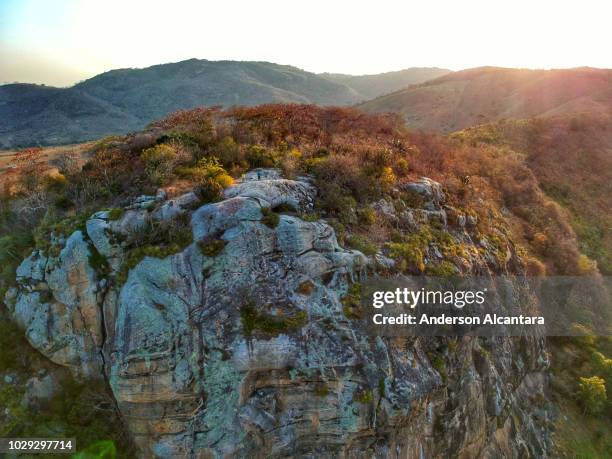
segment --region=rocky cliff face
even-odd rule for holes
[[[393,270],[392,262],[381,253],[374,257],[340,247],[333,229],[324,220],[306,221],[298,216],[312,208],[317,190],[307,179],[285,180],[275,170],[254,170],[225,192],[223,201],[200,206],[193,192],[170,201],[164,194],[140,198],[122,211],[120,219],[105,210],[92,215],[83,229],[54,241],[57,257],[35,251],[18,269],[18,287],[9,291],[6,300],[14,319],[22,326],[31,344],[46,356],[84,378],[107,378],[130,432],[143,457],[449,457],[543,457],[548,451],[547,414],[544,397],[546,356],[542,341],[534,339],[381,338],[366,334],[360,325],[344,315],[342,300],[353,284],[376,271],[381,263]],[[151,221],[167,221],[181,216],[189,218],[194,242],[165,258],[144,257],[122,277],[129,240]],[[448,218],[440,187],[427,179],[406,186],[420,197],[418,210],[408,205],[398,211],[386,202],[377,203],[379,218],[393,218],[410,230],[432,219],[446,226]],[[466,232],[467,216],[456,217],[447,232],[466,246],[465,272],[481,272],[492,267],[485,241],[474,242]],[[93,269],[91,257],[103,257],[109,263],[105,270]],[[438,257],[439,251],[433,246],[425,257]],[[509,247],[506,261],[510,264],[515,256]],[[273,209],[294,209],[278,216]]]

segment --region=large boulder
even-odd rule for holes
[[[67,240],[58,257],[46,257],[38,250],[21,264],[17,271],[19,288],[12,291],[6,302],[14,319],[25,331],[26,337],[31,344],[54,362],[68,367],[77,374],[97,378],[102,377],[102,364],[101,347],[103,343],[102,312],[98,305],[98,281],[96,271],[90,266],[89,259],[91,253],[89,245],[81,231],[75,231]]]

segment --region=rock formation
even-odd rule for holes
[[[306,179],[285,180],[275,171],[256,169],[226,191],[223,201],[198,206],[193,192],[169,201],[163,193],[135,201],[114,221],[108,211],[98,212],[63,242],[58,257],[36,251],[18,267],[18,286],[8,292],[6,301],[33,346],[56,363],[66,366],[82,378],[107,378],[125,423],[143,457],[376,457],[385,458],[448,457],[543,457],[548,450],[547,413],[544,404],[546,356],[542,340],[489,338],[384,338],[369,335],[343,312],[342,299],[353,284],[374,271],[383,254],[371,258],[338,245],[334,229],[323,220],[311,222],[298,217],[313,207],[317,189]],[[179,215],[189,216],[194,241],[185,248],[164,258],[145,257],[129,270],[123,284],[117,278],[128,255],[125,247],[134,231],[142,231],[150,220],[167,221]],[[427,179],[404,186],[420,198],[397,212],[384,202],[378,207],[390,218],[411,222],[407,227],[434,217],[447,224],[442,191],[437,183]],[[473,272],[490,268],[485,250],[466,251],[465,272]],[[458,224],[452,236],[472,249],[476,245]],[[108,271],[95,270],[88,259],[96,253],[108,261]],[[271,218],[277,208],[294,210]],[[427,257],[437,257],[434,246]]]

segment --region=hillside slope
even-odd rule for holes
[[[407,69],[379,74],[361,75],[353,75],[325,73],[320,75],[332,80],[347,85],[361,95],[364,100],[372,99],[376,97],[403,89],[410,85],[422,83],[442,76],[451,73],[449,69],[435,68],[423,68],[416,67]]]
[[[481,143],[506,147],[526,155],[526,163],[537,179],[544,192],[567,210],[571,216],[571,223],[578,237],[581,251],[598,262],[600,270],[606,274],[612,274],[612,216],[610,212],[610,197],[612,193],[612,125],[610,117],[591,115],[567,115],[551,118],[497,122],[471,128],[452,134],[452,137],[469,143],[474,146]]]
[[[80,142],[112,134],[120,134],[140,129],[150,122],[177,110],[205,106],[254,105],[273,102],[309,103],[323,105],[350,105],[405,86],[404,82],[422,82],[434,75],[439,75],[440,69],[411,69],[400,72],[362,77],[333,78],[304,71],[294,67],[263,62],[213,61],[192,59],[176,63],[157,65],[142,69],[122,69],[106,72],[69,88],[56,88],[27,84],[15,84],[0,86],[0,149],[42,145],[54,145]]]
[[[484,67],[453,73],[422,84],[413,86],[362,104],[360,108],[367,112],[393,112],[401,114],[409,127],[435,131],[448,132],[503,119],[518,119],[586,112],[591,113],[612,113],[612,70],[587,68],[560,70],[533,70]]]

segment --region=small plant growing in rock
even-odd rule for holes
[[[254,302],[250,301],[243,305],[240,312],[245,337],[251,337],[254,331],[273,336],[299,329],[307,323],[308,317],[306,311],[298,311],[294,316],[281,317],[273,316],[258,310]]]
[[[315,212],[310,212],[312,213],[303,213],[298,216],[303,220],[307,222],[315,222],[319,220],[321,218],[319,214]]]
[[[445,359],[441,355],[434,353],[430,353],[428,356],[432,365],[438,372],[445,382],[447,378],[447,368]]]
[[[378,393],[380,398],[384,398],[386,393],[385,378],[380,378],[378,382]]]
[[[120,285],[126,282],[130,270],[146,257],[164,258],[171,255],[179,252],[189,245],[192,241],[192,235],[189,218],[189,214],[182,214],[169,221],[151,221],[143,228],[132,234],[129,238],[130,242],[125,260],[117,276],[117,280]]]
[[[297,292],[298,293],[302,295],[307,296],[311,295],[314,289],[314,284],[310,281],[304,281],[298,285]]]
[[[263,207],[262,206],[261,211],[263,217],[261,221],[262,223],[271,228],[275,228],[279,224],[280,220],[280,216],[269,208]]]
[[[349,288],[346,295],[341,299],[344,315],[349,319],[361,319],[363,316],[363,311],[361,305],[361,283],[353,283]]]
[[[320,397],[326,397],[329,393],[330,392],[329,387],[326,383],[319,383],[321,384],[317,384],[314,390],[314,394]]]
[[[89,245],[90,254],[88,258],[89,265],[99,274],[104,275],[108,273],[110,269],[107,259],[97,250],[93,244]]]
[[[353,398],[354,401],[361,404],[368,404],[372,402],[373,400],[373,394],[372,390],[367,389],[363,389],[365,390],[358,391],[354,393]]]
[[[205,242],[199,240],[197,244],[202,254],[207,257],[214,257],[218,256],[226,245],[226,241],[219,239],[216,239]]]
[[[121,208],[112,208],[107,211],[107,213],[108,219],[112,221],[118,220],[122,218],[124,214],[124,210]]]

